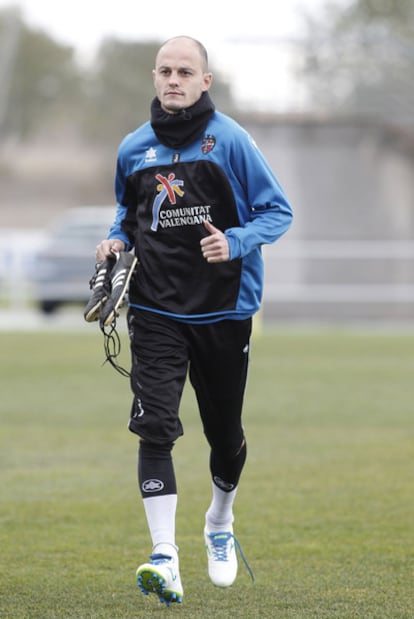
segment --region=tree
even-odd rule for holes
[[[313,107],[344,113],[350,113],[373,117],[383,120],[393,120],[405,125],[414,125],[414,83],[412,77],[414,73],[414,3],[410,0],[355,0],[348,2],[327,4],[322,20],[316,21],[308,17],[308,31],[303,52],[304,61],[299,71],[300,78],[305,81]]]
[[[25,141],[39,135],[61,140],[63,136],[108,148],[111,153],[123,136],[148,119],[150,103],[154,95],[151,73],[160,42],[127,42],[109,38],[103,41],[94,60],[90,65],[81,67],[77,62],[74,49],[57,41],[44,32],[27,26],[17,8],[0,11],[0,140],[12,137],[16,141]],[[215,78],[213,92],[214,99],[217,105],[231,110],[233,105],[229,87],[217,74]]]
[[[111,146],[114,141],[120,142],[121,137],[134,129],[148,118],[149,110],[149,103],[153,96],[153,88],[151,78],[151,71],[158,44],[154,43],[122,42],[112,38],[104,40],[97,53],[96,60],[85,77],[84,86],[85,104],[83,118],[85,136],[97,142],[108,142]]]
[[[10,9],[0,13],[0,34],[1,40],[0,69],[2,88],[0,98],[0,138],[12,136],[16,139],[25,139],[36,133],[47,124],[51,128],[62,116],[62,108],[67,110],[78,96],[80,75],[74,59],[74,50],[70,47],[59,44],[43,32],[27,28],[17,9]]]

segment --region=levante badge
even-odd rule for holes
[[[201,149],[203,154],[206,154],[210,152],[214,149],[216,142],[216,138],[212,135],[207,135],[202,138],[202,142]]]

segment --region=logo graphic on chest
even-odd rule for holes
[[[184,180],[176,178],[174,173],[170,173],[166,176],[159,173],[153,178],[157,181],[156,189],[157,193],[153,202],[152,209],[152,216],[151,231],[156,232],[160,226],[162,229],[193,226],[201,224],[206,220],[212,222],[211,211],[211,206],[208,204],[183,204],[177,203],[177,197],[182,198],[185,194],[184,187]]]
[[[152,210],[153,216],[151,230],[156,231],[158,227],[160,210],[163,203],[167,198],[171,205],[176,205],[176,194],[181,197],[185,194],[181,188],[184,184],[184,180],[176,179],[174,173],[170,173],[167,178],[159,173],[155,177],[159,183],[157,186],[157,191],[158,193],[154,201]]]

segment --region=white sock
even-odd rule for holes
[[[233,505],[237,492],[237,488],[229,492],[225,492],[212,483],[212,501],[206,513],[206,527],[209,532],[219,532],[232,530],[232,524],[234,520],[233,511]]]
[[[175,518],[177,502],[177,494],[167,495],[147,498],[143,499],[144,506],[153,546],[153,553],[170,555],[177,559],[178,548],[175,543]]]

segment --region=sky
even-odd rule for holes
[[[93,56],[102,40],[107,37],[114,37],[126,40],[157,40],[161,42],[170,37],[182,34],[190,35],[202,41],[208,50],[213,68],[220,71],[233,85],[233,93],[240,106],[249,105],[265,110],[285,111],[291,107],[301,107],[301,94],[290,69],[298,50],[293,41],[303,36],[304,30],[303,10],[314,16],[320,12],[326,0],[281,0],[274,2],[270,0],[230,0],[181,0],[177,2],[161,0],[0,0],[0,9],[12,6],[20,6],[25,20],[30,26],[43,29],[60,42],[75,46],[80,59],[85,62]]]

